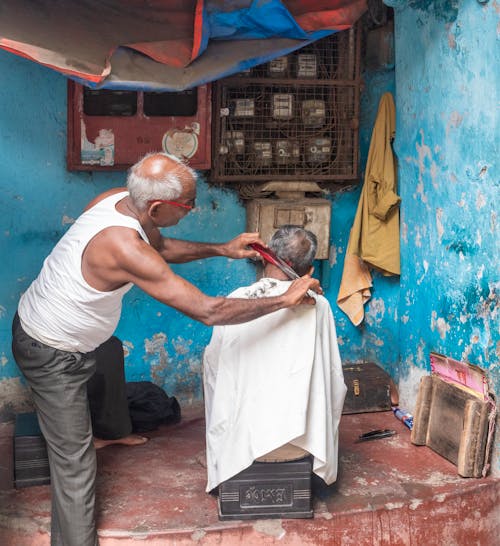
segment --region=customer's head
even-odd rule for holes
[[[312,266],[317,250],[317,239],[314,233],[299,226],[291,225],[283,225],[273,235],[268,246],[276,255],[284,260],[301,276],[307,274]]]
[[[129,169],[127,180],[127,188],[134,206],[141,212],[145,210],[149,204],[157,200],[187,201],[194,200],[196,193],[196,172],[176,157],[162,152],[155,152],[145,156]]]

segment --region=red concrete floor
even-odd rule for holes
[[[219,545],[354,546],[500,546],[500,480],[489,477],[484,479],[465,479],[458,476],[455,467],[426,447],[415,447],[410,442],[410,432],[389,412],[349,415],[342,417],[338,482],[327,488],[321,480],[313,479],[314,519],[273,519],[249,521],[218,521],[216,498],[205,493],[205,458],[203,409],[198,407],[185,412],[181,423],[152,432],[148,444],[134,447],[110,446],[98,451],[98,527],[101,546]],[[12,489],[12,425],[0,425],[0,474],[3,478],[3,488],[0,492],[0,546],[44,546],[49,544],[50,495],[48,486],[31,487],[18,490]],[[379,428],[392,428],[398,432],[394,437],[362,443],[354,443],[360,433]]]

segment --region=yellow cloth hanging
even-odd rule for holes
[[[355,325],[359,325],[364,317],[364,304],[370,299],[372,282],[369,267],[375,268],[385,275],[400,275],[399,208],[400,198],[397,194],[396,165],[391,145],[395,132],[395,109],[393,97],[390,93],[385,93],[381,98],[377,115],[372,134],[366,167],[364,183],[353,225],[351,229],[342,278],[337,299],[337,303]]]

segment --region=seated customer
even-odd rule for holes
[[[313,471],[329,485],[337,478],[338,427],[346,392],[337,341],[334,321],[329,303],[323,296],[315,295],[316,305],[284,309],[243,324],[214,327],[212,338],[204,354],[204,379],[208,482],[206,491],[211,491],[221,483],[248,467],[257,459],[270,460],[272,451],[283,446],[293,447],[303,454],[308,451],[313,457]],[[268,247],[292,266],[300,276],[311,271],[317,245],[315,234],[296,226],[283,226],[272,237]],[[250,286],[238,289],[228,297],[257,298],[280,294],[286,291],[291,281],[274,265],[266,264],[263,278]]]

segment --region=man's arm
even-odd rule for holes
[[[237,259],[248,258],[254,258],[258,256],[257,252],[251,249],[247,248],[249,244],[254,243],[264,244],[260,238],[258,233],[243,233],[230,241],[225,243],[203,243],[186,241],[162,237],[157,244],[153,244],[165,261],[169,263],[182,263],[210,257],[220,256]]]
[[[308,288],[321,293],[319,282],[307,275],[294,281],[284,294],[274,297],[255,299],[246,299],[215,297],[208,296],[186,280],[174,273],[153,248],[140,239],[135,239],[128,245],[115,247],[113,251],[122,282],[132,282],[154,298],[209,326],[242,323],[283,308],[290,307],[303,303],[314,304],[315,300],[306,295]]]

